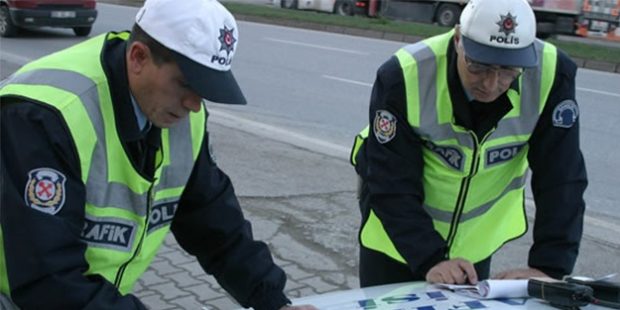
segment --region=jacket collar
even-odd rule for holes
[[[105,41],[103,53],[103,67],[108,79],[117,127],[121,140],[125,142],[131,142],[140,140],[145,137],[146,132],[141,132],[136,117],[135,111],[131,100],[131,96],[128,81],[125,54],[127,41],[120,39],[114,39]]]

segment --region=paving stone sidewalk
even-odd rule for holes
[[[355,238],[359,223],[359,213],[354,191],[355,185],[354,173],[348,162],[333,158],[210,123],[210,130],[218,165],[230,175],[246,218],[251,222],[255,239],[265,241],[271,249],[275,262],[285,270],[288,279],[285,292],[289,298],[293,298],[359,287],[359,281],[356,275],[358,246]],[[236,309],[241,308],[217,283],[212,276],[206,275],[195,259],[180,248],[173,236],[169,234],[153,262],[134,288],[134,294],[151,309]],[[252,144],[250,152],[238,152],[244,147]]]
[[[134,293],[149,309],[221,309],[219,310],[241,308],[217,283],[212,276],[206,275],[196,260],[181,249],[172,235],[170,234],[152,264],[138,282],[134,289]],[[272,251],[276,263],[285,270],[288,279],[285,292],[289,298],[293,298],[358,287],[358,278],[349,272],[339,271],[338,265],[320,258],[316,263],[325,271],[331,269],[333,276],[326,279],[310,270],[306,270],[303,266],[288,259],[301,255],[310,255],[314,253],[293,253],[298,246],[294,238],[285,233],[275,232],[272,238],[278,243],[289,244],[289,248],[283,247]],[[254,227],[267,223],[259,217],[248,216]],[[276,227],[267,227],[268,230]]]
[[[251,222],[255,238],[266,242],[271,249],[275,262],[285,270],[288,279],[285,292],[289,298],[294,298],[359,287],[357,272],[358,249],[357,234],[360,218],[355,195],[355,178],[353,170],[347,161],[323,155],[233,129],[218,125],[215,118],[210,123],[210,131],[218,164],[231,178],[247,219]],[[139,281],[133,292],[151,309],[219,309],[224,310],[241,308],[211,277],[205,274],[195,259],[180,249],[173,237],[169,235],[153,263]],[[620,248],[616,242],[609,242],[597,237],[593,227],[585,227],[585,233],[574,274],[598,277],[620,269]],[[524,267],[532,240],[531,231],[524,236],[506,245],[492,257],[492,273],[512,268]]]

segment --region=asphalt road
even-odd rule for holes
[[[355,275],[357,243],[355,234],[359,220],[354,194],[354,174],[347,162],[349,148],[356,133],[366,124],[368,100],[376,68],[403,43],[244,22],[239,22],[240,42],[233,70],[249,101],[249,106],[235,107],[209,104],[216,151],[221,166],[231,175],[247,214],[253,221],[257,236],[268,241],[278,259],[314,275],[326,284],[319,289],[304,290],[297,287],[287,288],[295,296],[357,286],[357,279]],[[620,217],[617,204],[620,200],[620,164],[617,159],[620,124],[620,75],[580,69],[577,81],[577,97],[581,107],[582,147],[589,171],[590,185],[586,195],[588,207],[584,239],[576,273],[591,276],[597,276],[620,271]],[[46,29],[26,32],[22,38],[0,39],[0,76],[5,77],[26,62],[80,41],[69,30]],[[124,30],[131,26],[136,9],[98,3],[100,14],[93,30],[93,35],[110,30]],[[507,245],[494,258],[494,271],[524,264],[531,237],[527,236]]]

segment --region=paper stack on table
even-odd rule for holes
[[[458,294],[478,299],[514,298],[523,298],[528,297],[528,293],[527,288],[528,284],[528,280],[484,280],[475,285],[462,285],[440,284],[434,284],[438,287],[450,290]]]

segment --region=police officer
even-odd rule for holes
[[[524,195],[528,166],[532,172],[532,187],[536,206],[534,240],[526,267],[499,273],[496,278],[526,278],[534,276],[562,277],[572,271],[578,253],[585,206],[583,196],[587,183],[584,161],[579,146],[578,106],[575,101],[575,64],[555,46],[535,39],[536,23],[533,12],[525,0],[470,0],[463,10],[459,24],[451,31],[402,48],[379,68],[372,92],[368,127],[360,133],[353,148],[352,161],[361,179],[360,206],[363,215],[360,233],[360,280],[362,286],[417,280],[448,283],[474,283],[489,276],[491,255],[505,243],[522,236],[527,230]]]
[[[23,309],[145,309],[137,297],[130,294],[135,283],[146,269],[170,229],[182,247],[196,258],[205,271],[210,274],[243,306],[258,309],[315,309],[310,306],[291,307],[283,291],[286,279],[283,271],[275,265],[266,244],[253,240],[250,225],[244,218],[229,178],[217,166],[208,151],[207,113],[201,98],[220,103],[245,104],[245,99],[230,70],[230,64],[237,47],[238,28],[232,15],[215,0],[148,0],[139,12],[132,32],[110,32],[27,64],[3,83],[0,89],[2,123],[2,198],[0,217],[0,290],[4,307],[10,302]]]

